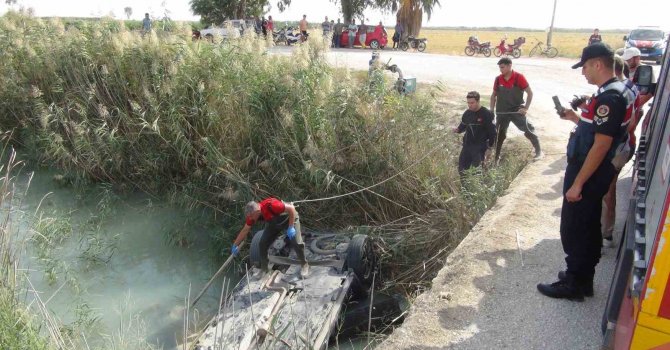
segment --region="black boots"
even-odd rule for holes
[[[574,276],[569,275],[561,271],[559,274],[559,281],[549,284],[538,284],[537,287],[538,291],[542,294],[549,297],[567,299],[573,301],[583,301],[585,295],[592,296],[593,292],[592,279],[591,282],[589,291],[589,284],[584,282],[579,283]]]
[[[587,297],[591,297],[594,295],[593,282],[593,278],[588,279],[583,281],[580,281],[576,280],[577,285],[581,287],[583,294]],[[565,271],[560,271],[558,274],[558,279],[561,280],[565,280],[567,279],[567,275]]]

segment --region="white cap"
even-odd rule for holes
[[[634,57],[642,55],[639,49],[635,47],[631,47],[626,49],[625,49],[621,57],[626,61]]]

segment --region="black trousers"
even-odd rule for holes
[[[261,256],[259,268],[267,269],[268,265],[268,250],[282,231],[288,229],[288,214],[283,214],[273,218],[271,221],[267,222],[262,232],[256,233],[263,235],[260,241],[260,248]],[[289,244],[296,254],[298,260],[302,262],[306,262],[304,247],[304,243],[302,238],[299,217],[296,217],[294,223],[294,227],[296,231],[296,236],[293,240],[289,240]]]
[[[506,139],[506,133],[511,121],[520,131],[524,132],[524,136],[529,139],[536,152],[540,150],[539,138],[537,136],[534,132],[534,126],[527,120],[526,116],[516,113],[512,114],[500,114],[496,115],[497,142],[496,143],[496,159],[500,159],[500,152],[505,139]]]
[[[583,186],[582,199],[576,202],[568,202],[565,198],[565,193],[569,190],[582,166],[582,162],[570,161],[565,172],[563,191],[563,203],[561,213],[560,232],[563,249],[566,255],[567,273],[573,276],[578,280],[591,281],[595,273],[595,267],[600,261],[602,241],[600,216],[602,209],[602,201],[616,172],[610,160],[605,159],[600,166]]]
[[[478,145],[464,144],[459,157],[458,168],[459,174],[463,175],[464,171],[472,167],[479,167],[483,161],[485,156],[486,149],[486,145]]]

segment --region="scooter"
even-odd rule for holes
[[[519,58],[521,54],[520,46],[525,42],[525,37],[520,37],[514,40],[513,44],[506,44],[506,37],[503,37],[499,45],[493,49],[493,54],[497,57],[504,55],[511,55],[515,58]]]
[[[296,43],[302,42],[306,40],[307,40],[308,36],[307,34],[303,40],[303,35],[299,31],[295,31],[292,27],[289,27],[285,34],[286,36],[286,41],[287,45],[290,45]]]
[[[468,39],[468,44],[465,48],[465,54],[471,56],[482,53],[485,57],[489,57],[491,55],[490,42],[479,43],[477,36],[470,36],[469,41]]]

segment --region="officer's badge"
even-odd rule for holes
[[[608,115],[610,111],[609,106],[605,105],[600,105],[602,106],[599,106],[596,112],[597,115],[601,117],[604,117]]]

